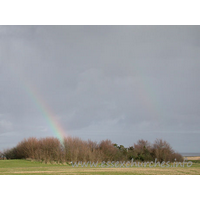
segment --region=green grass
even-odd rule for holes
[[[65,164],[47,164],[35,161],[25,160],[0,160],[0,175],[152,175],[171,175],[179,175],[177,174],[184,175],[188,174],[191,175],[200,175],[200,162],[191,161],[193,162],[193,163],[192,167],[174,167],[170,168],[152,167],[154,168],[144,167],[116,168],[88,167],[73,167],[69,165]]]

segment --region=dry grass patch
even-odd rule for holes
[[[27,171],[23,169],[23,170],[18,168],[14,170],[5,172],[2,173],[5,174],[37,174],[44,175],[42,174],[54,175],[52,174],[61,175],[83,175],[81,174],[90,175],[187,175],[185,174],[192,175],[200,175],[200,168],[194,168],[196,169],[188,168],[136,168],[138,167],[132,168],[76,168],[68,167],[65,169],[61,168],[63,169],[54,168],[50,170],[27,170]]]
[[[184,158],[187,158],[189,160],[200,160],[200,156],[192,156],[188,157],[188,156]]]

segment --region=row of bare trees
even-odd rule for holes
[[[126,161],[131,159],[145,161],[151,161],[156,158],[160,161],[172,161],[176,158],[177,161],[182,161],[183,159],[181,155],[175,152],[167,142],[160,139],[157,139],[152,145],[147,141],[143,140],[139,140],[136,144],[126,149],[123,145],[112,144],[111,140],[103,140],[98,143],[90,140],[84,141],[79,138],[75,138],[69,137],[65,138],[63,144],[56,138],[49,137],[40,139],[35,138],[31,138],[25,139],[19,143],[15,148],[8,149],[1,153],[0,157],[8,159],[28,159],[26,158],[42,161],[46,163],[51,162],[58,162],[62,163],[66,162],[87,161],[95,162],[110,161]]]
[[[129,158],[133,158],[136,160],[148,161],[157,159],[157,160],[162,162],[163,161],[167,162],[168,161],[174,161],[175,159],[178,161],[183,161],[183,159],[182,155],[174,151],[170,145],[170,144],[165,141],[161,139],[156,139],[154,143],[152,144],[146,140],[139,140],[134,146],[127,148],[130,150],[129,154]]]

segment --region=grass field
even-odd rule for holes
[[[200,175],[200,160],[193,160],[193,165],[190,167],[184,166],[186,167],[173,167],[169,168],[155,167],[151,168],[147,167],[132,167],[128,168],[124,167],[120,168],[115,168],[89,167],[73,167],[69,165],[65,164],[46,164],[35,161],[25,160],[0,160],[0,175]]]

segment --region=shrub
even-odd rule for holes
[[[179,154],[174,152],[174,151],[170,145],[170,144],[165,141],[164,141],[161,139],[156,139],[156,141],[154,143],[152,148],[153,156],[154,159],[157,158],[159,162],[166,161],[164,162],[168,161],[172,161],[170,162],[174,161],[175,157],[177,157],[176,160],[178,161],[182,161],[183,159],[183,157]]]
[[[134,154],[135,159],[138,160],[144,161],[148,161],[152,160],[152,149],[151,145],[148,141],[142,140],[138,140],[138,141],[135,145],[134,143],[134,148],[132,147]]]
[[[100,142],[99,147],[99,148],[102,153],[103,162],[104,161],[111,161],[116,160],[116,157],[118,151],[120,151],[116,148],[114,146],[110,140],[104,140]]]
[[[12,149],[8,149],[3,152],[3,156],[7,159],[15,159],[16,157],[16,148],[10,148]]]

